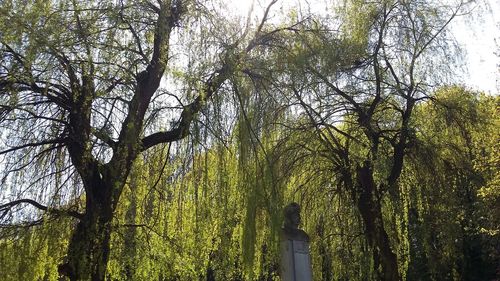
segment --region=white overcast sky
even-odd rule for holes
[[[469,86],[494,94],[500,94],[500,0],[487,0],[488,7],[480,9],[472,15],[472,21],[461,17],[454,23],[452,27],[458,42],[464,46],[467,54],[468,72],[470,81],[463,81]]]
[[[452,22],[451,29],[458,43],[465,49],[466,67],[461,75],[462,79],[456,82],[462,83],[474,89],[483,91],[493,94],[500,94],[500,54],[496,55],[500,50],[500,0],[484,0],[472,11],[471,15],[459,17]],[[271,0],[229,0],[228,5],[230,10],[243,16],[247,15],[252,3],[255,5],[253,14],[262,15],[262,7],[266,6]],[[314,10],[317,9],[320,13],[325,11],[324,7],[333,2],[332,0],[278,0],[278,2],[273,8],[273,10],[280,9],[281,6],[300,5],[304,8],[308,6]],[[447,2],[455,0],[436,0],[439,1]]]

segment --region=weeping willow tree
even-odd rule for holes
[[[281,59],[288,65],[276,88],[290,104],[300,107],[301,113],[309,122],[310,129],[314,130],[321,155],[330,165],[332,182],[340,181],[342,188],[361,218],[363,233],[372,257],[370,264],[373,279],[388,280],[405,279],[409,263],[408,223],[409,191],[403,184],[401,178],[408,152],[415,140],[414,109],[419,103],[433,98],[435,89],[431,85],[442,84],[453,65],[449,53],[453,46],[448,43],[446,32],[448,25],[467,5],[463,2],[447,5],[439,5],[431,1],[381,1],[377,2],[355,1],[343,1],[337,10],[337,17],[329,21],[311,21],[307,28],[299,29],[287,42],[287,52],[282,52]]]
[[[484,158],[491,159],[496,157],[495,146],[488,145],[497,138],[488,134],[498,128],[498,119],[494,113],[498,108],[498,98],[485,96],[463,88],[455,86],[442,88],[436,94],[436,99],[433,103],[428,102],[419,107],[416,114],[415,126],[419,129],[417,135],[418,139],[409,154],[409,166],[404,173],[407,179],[406,183],[410,189],[408,214],[410,235],[411,264],[412,280],[419,280],[415,272],[423,272],[428,279],[438,279],[442,276],[449,276],[454,279],[477,280],[494,280],[499,251],[491,251],[491,243],[498,243],[498,235],[495,230],[485,231],[492,221],[481,197],[483,187],[495,185],[495,181],[480,168],[488,163]]]
[[[283,206],[294,200],[302,206],[303,228],[311,235],[311,255],[315,280],[493,280],[498,262],[498,218],[492,210],[498,209],[498,106],[498,98],[482,97],[461,88],[444,88],[438,91],[428,85],[445,78],[428,74],[451,61],[439,52],[448,52],[444,30],[462,6],[436,6],[424,1],[344,1],[327,16],[304,15],[299,9],[289,12],[284,21],[272,26],[265,22],[275,1],[264,10],[264,20],[219,24],[228,14],[214,2],[176,1],[91,2],[84,7],[73,1],[29,2],[24,11],[17,1],[1,3],[2,50],[0,122],[10,140],[2,151],[3,185],[15,195],[29,195],[37,200],[22,198],[0,205],[0,280],[57,280],[62,272],[74,279],[123,280],[279,280],[279,235]],[[106,235],[81,242],[92,246],[80,261],[74,246],[84,224],[95,219],[91,214],[97,199],[113,201],[104,225],[98,226]],[[90,171],[96,180],[117,180],[113,186],[100,189],[112,191],[113,198],[93,194],[95,188],[84,180]],[[159,81],[147,107],[140,106],[146,78]],[[91,273],[82,269],[90,259],[104,259]],[[62,32],[54,28],[62,22],[72,27]],[[6,19],[26,24],[7,28]],[[138,112],[144,113],[144,120],[132,121]],[[84,129],[73,123],[75,119],[88,125]],[[50,167],[37,174],[31,172],[38,167]],[[39,210],[20,208],[29,203]],[[87,154],[78,156],[78,146]],[[79,164],[96,164],[78,169]],[[157,69],[156,61],[166,64]]]
[[[72,280],[104,280],[110,253],[113,218],[134,162],[146,151],[162,144],[176,142],[186,137],[195,116],[233,73],[240,72],[246,56],[253,50],[267,42],[268,33],[262,29],[266,22],[267,12],[256,29],[227,26],[216,27],[213,23],[224,16],[215,9],[208,8],[195,1],[88,1],[82,4],[75,1],[14,1],[2,2],[0,7],[2,22],[0,86],[1,124],[6,129],[0,154],[7,159],[2,175],[3,181],[14,189],[0,206],[0,211],[11,214],[25,204],[49,214],[70,216],[77,221],[65,258],[58,270]],[[190,47],[188,39],[193,34],[203,43],[198,46],[198,53],[187,53],[187,64],[184,59],[173,60],[184,55],[183,50],[172,47],[172,43]],[[42,194],[39,198],[25,198],[23,192],[15,192],[16,184],[21,190],[29,189],[31,196]],[[1,215],[6,223],[18,220],[19,216]],[[159,126],[157,121],[160,116],[168,121]],[[170,85],[162,79],[166,76],[171,79]],[[63,191],[65,195],[63,200],[56,200]],[[53,179],[62,175],[63,183]],[[186,77],[192,78],[185,88]],[[42,173],[31,173],[38,168]]]

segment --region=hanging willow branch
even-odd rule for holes
[[[0,219],[1,219],[6,216],[9,211],[14,207],[21,204],[29,204],[33,206],[50,214],[59,215],[63,215],[73,217],[79,219],[83,218],[83,214],[80,213],[76,211],[70,210],[63,210],[50,207],[48,207],[34,200],[30,199],[18,199],[2,205],[0,205]]]

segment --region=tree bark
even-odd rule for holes
[[[89,59],[87,68],[82,68],[82,79],[81,86],[71,67],[69,75],[73,88],[70,118],[70,126],[71,137],[67,145],[72,162],[81,177],[85,191],[86,211],[74,231],[69,245],[66,263],[59,266],[59,274],[67,276],[71,280],[85,280],[100,281],[104,280],[110,252],[110,243],[113,215],[133,162],[142,150],[141,137],[145,115],[152,97],[158,88],[166,66],[170,35],[171,31],[175,27],[184,11],[183,2],[161,2],[157,11],[158,15],[155,29],[152,58],[145,70],[139,73],[136,78],[137,85],[116,144],[112,145],[113,151],[113,158],[106,164],[102,164],[92,155],[91,136],[92,129],[91,124],[92,103],[96,92],[93,80],[94,75],[93,71],[85,72],[84,69],[93,69],[93,62]],[[187,131],[190,127],[188,122],[181,128]]]
[[[357,167],[357,182],[359,193],[357,204],[360,213],[365,227],[365,234],[369,244],[372,249],[375,268],[379,275],[379,280],[401,280],[398,270],[397,256],[391,249],[388,235],[384,227],[381,205],[377,197],[377,190],[373,178],[373,173],[369,162],[365,162],[362,167]]]
[[[81,86],[72,67],[68,67],[68,75],[72,83],[73,99],[71,103],[70,122],[69,129],[71,138],[67,140],[67,146],[72,163],[80,175],[85,191],[86,211],[78,223],[70,241],[66,263],[59,266],[59,272],[73,280],[104,281],[109,257],[113,214],[134,161],[141,152],[161,143],[171,143],[186,137],[194,117],[230,76],[239,62],[241,54],[234,54],[232,49],[228,50],[220,67],[206,80],[198,96],[189,104],[184,107],[177,125],[169,131],[159,132],[143,137],[144,119],[153,95],[157,91],[168,61],[169,40],[172,29],[177,26],[181,17],[188,10],[183,1],[160,1],[156,11],[158,15],[154,34],[153,51],[151,60],[145,69],[137,75],[135,92],[128,105],[128,112],[122,124],[118,140],[107,142],[113,150],[113,156],[107,164],[100,163],[92,154],[92,128],[91,124],[92,102],[96,94],[92,79],[93,73],[86,73]],[[252,42],[242,53],[247,53],[260,44]],[[257,34],[256,38],[263,35]]]
[[[113,212],[110,204],[93,204],[88,209],[82,220],[78,223],[72,237],[68,248],[67,263],[63,265],[59,268],[62,273],[69,277],[70,281],[79,280],[89,280],[98,281],[105,279],[106,268],[109,260],[112,215]]]

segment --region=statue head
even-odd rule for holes
[[[297,229],[301,222],[300,211],[300,207],[298,203],[293,202],[289,204],[284,208],[284,216],[285,220],[284,223],[284,227],[287,229]]]

